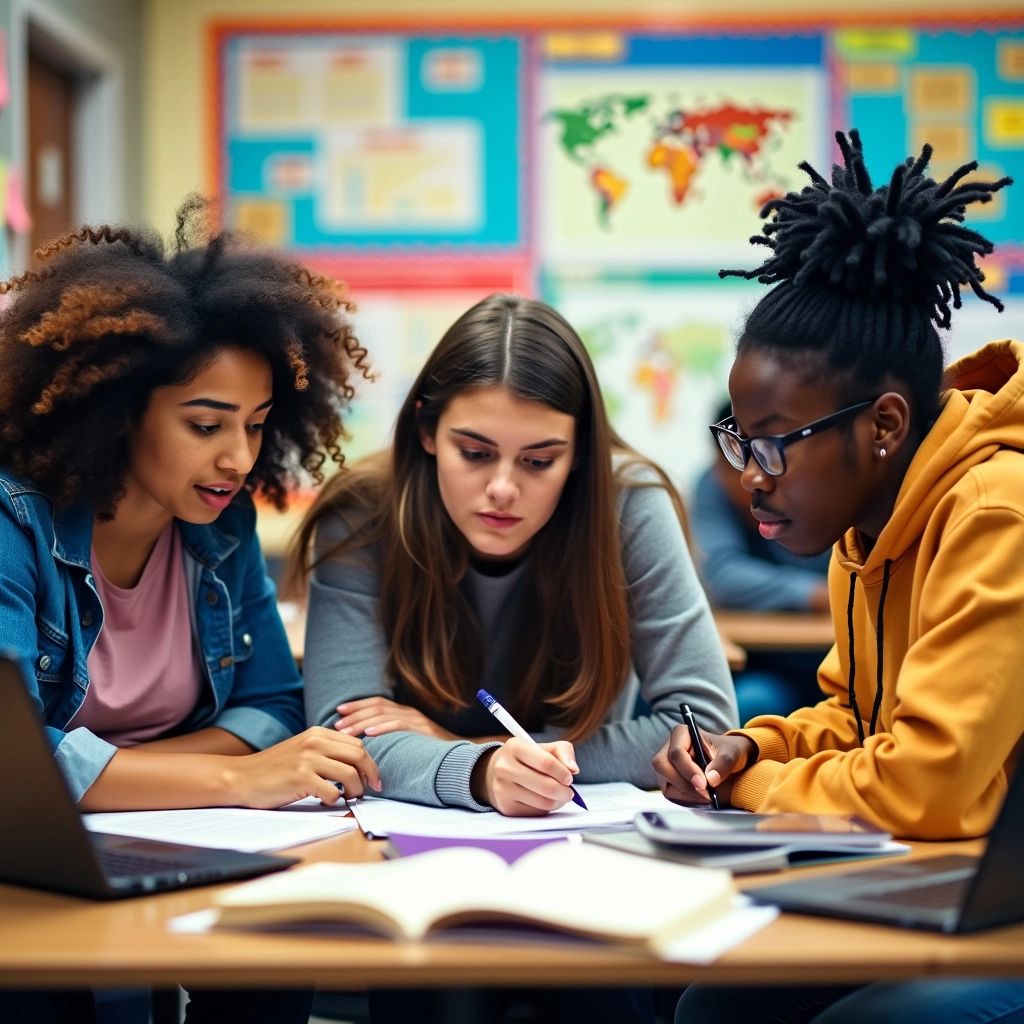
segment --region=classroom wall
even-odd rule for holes
[[[821,0],[785,0],[770,5],[761,0],[642,0],[589,0],[584,7],[576,0],[323,0],[283,3],[278,0],[148,0],[146,7],[144,100],[145,121],[144,146],[146,157],[144,213],[151,221],[168,224],[178,201],[190,191],[208,185],[211,173],[204,153],[205,107],[207,103],[208,29],[210,21],[256,17],[319,21],[343,18],[373,19],[385,27],[389,19],[405,21],[430,17],[443,26],[447,18],[505,20],[522,25],[536,24],[537,18],[565,17],[566,23],[593,23],[624,18],[653,25],[691,18],[694,23],[709,23],[721,18],[740,24],[784,16],[796,22],[814,22],[822,13]],[[849,6],[851,20],[887,19],[897,14],[940,19],[949,11],[980,16],[976,6],[959,0],[886,0],[859,0]],[[984,15],[1020,15],[1020,0],[991,0],[984,5]]]
[[[706,208],[701,232],[680,228],[677,208],[669,208],[667,179],[638,167],[646,146],[636,138],[630,154],[629,203],[645,188],[644,208],[633,221],[615,212],[609,233],[596,231],[593,201],[598,191],[584,161],[549,156],[556,135],[551,115],[557,105],[573,105],[588,94],[565,87],[577,67],[520,84],[519,94],[531,98],[509,108],[509,131],[500,133],[505,163],[521,162],[520,173],[489,180],[489,192],[514,205],[517,187],[538,167],[521,224],[531,223],[505,251],[521,246],[525,270],[490,288],[477,281],[456,283],[476,256],[502,249],[503,234],[475,236],[470,258],[463,236],[433,260],[438,277],[420,253],[438,248],[433,237],[418,249],[415,233],[386,236],[382,249],[392,256],[390,284],[367,278],[366,240],[346,246],[362,229],[341,216],[313,259],[351,283],[360,308],[356,327],[381,376],[358,394],[348,421],[353,436],[345,451],[351,459],[383,445],[399,401],[425,355],[456,316],[481,294],[498,289],[536,294],[554,303],[577,326],[595,359],[613,421],[628,441],[661,462],[686,491],[713,454],[705,423],[723,395],[734,339],[745,312],[761,293],[760,286],[716,279],[718,266],[752,266],[758,254],[745,241],[755,230],[763,189],[801,187],[795,164],[806,157],[824,170],[831,158],[829,123],[846,116],[829,96],[830,45],[821,44],[815,56],[779,57],[777,41],[764,48],[760,39],[747,39],[742,58],[717,48],[746,77],[746,102],[799,113],[770,141],[773,167],[787,170],[755,189],[748,177],[742,197],[723,200],[723,189],[736,184],[738,156],[706,159],[688,217],[705,198],[725,204],[730,223]],[[167,230],[180,200],[191,191],[232,191],[228,183],[245,163],[244,201],[229,201],[229,222],[244,228],[298,222],[299,205],[270,196],[278,155],[308,144],[310,154],[295,161],[307,176],[314,161],[351,152],[336,134],[348,125],[348,112],[306,125],[292,115],[287,101],[268,119],[252,115],[258,96],[276,106],[282,95],[269,80],[248,88],[259,76],[246,70],[246,52],[257,64],[269,51],[223,42],[262,21],[276,31],[348,24],[367,33],[427,28],[404,49],[400,42],[389,55],[408,80],[394,92],[423,99],[421,55],[458,37],[458,28],[471,25],[508,27],[504,38],[539,27],[564,29],[567,39],[601,24],[655,38],[674,29],[755,36],[758,26],[774,27],[793,55],[817,44],[805,42],[823,27],[820,0],[789,0],[768,9],[756,0],[694,0],[688,3],[593,0],[582,10],[574,0],[351,0],[345,3],[318,0],[282,5],[276,0],[149,0],[145,29],[145,208],[148,219]],[[926,34],[953,21],[1006,30],[1006,18],[1017,14],[1018,4],[997,0],[980,16],[958,0],[904,0],[896,10],[885,0],[863,0],[841,14],[844,27],[916,25],[922,50]],[[709,56],[707,76],[696,48],[681,61],[685,74],[666,86],[663,73],[634,65],[624,70],[657,100],[636,125],[647,132],[672,109],[674,89],[691,101],[722,68]],[[966,328],[952,346],[953,353],[973,347],[1004,329],[1024,334],[1024,309],[999,322],[975,301],[959,320]],[[307,60],[319,59],[314,43],[281,43],[286,69],[283,81],[318,97],[341,87],[332,78],[306,74]],[[907,127],[906,138],[880,118],[869,136],[874,158],[887,168],[921,144]],[[584,195],[574,226],[575,249],[562,248],[550,223],[565,213],[561,197]],[[316,238],[332,202],[316,199],[305,225]],[[484,123],[489,99],[480,96],[458,116]],[[946,46],[965,83],[973,76],[962,68],[977,57],[959,54],[955,42]],[[971,126],[962,132],[963,151],[972,150],[983,133]],[[273,245],[299,239],[284,228],[262,235]],[[427,99],[418,116],[440,117],[451,111]],[[445,185],[456,193],[463,184],[451,185],[461,165],[454,157]],[[273,516],[263,516],[261,528],[272,549]],[[548,43],[536,43],[530,58],[550,59]],[[277,540],[285,540],[295,519],[280,522]],[[917,53],[918,36],[907,32],[907,50]],[[531,111],[545,127],[542,132],[519,111]],[[647,230],[654,224],[662,233],[653,246]],[[275,156],[239,156],[269,147]],[[599,73],[587,88],[606,90]],[[798,82],[790,95],[776,81]],[[728,236],[724,249],[713,251],[715,241]],[[563,189],[546,185],[560,174]],[[213,110],[229,111],[218,124]],[[362,180],[379,181],[370,170]]]

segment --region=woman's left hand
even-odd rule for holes
[[[444,740],[456,740],[461,738],[441,727],[416,708],[401,704],[381,696],[376,696],[343,703],[336,708],[340,717],[333,727],[341,733],[354,736],[375,736],[396,731],[408,731]]]

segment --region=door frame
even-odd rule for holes
[[[75,223],[100,223],[123,222],[126,210],[125,193],[125,79],[123,63],[117,52],[70,16],[49,6],[44,0],[12,0],[9,49],[10,107],[12,122],[12,165],[27,175],[28,159],[27,92],[29,47],[69,73],[75,81],[75,103],[72,115],[71,142],[75,173],[74,192],[70,199]],[[11,270],[16,273],[27,265],[29,254],[27,237],[18,234],[11,239]]]

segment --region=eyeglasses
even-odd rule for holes
[[[874,404],[877,399],[862,401],[846,407],[784,435],[765,435],[747,438],[742,437],[735,428],[734,417],[728,417],[709,427],[730,465],[738,471],[742,471],[752,455],[760,468],[770,476],[777,477],[783,475],[787,468],[784,450],[790,444],[829,429]]]

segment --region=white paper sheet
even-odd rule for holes
[[[733,908],[729,913],[678,939],[669,947],[661,949],[661,959],[670,962],[705,964],[712,963],[729,950],[738,945],[767,925],[779,915],[779,909],[773,906],[755,905],[744,896],[737,894]]]
[[[506,816],[493,812],[477,812],[461,808],[432,807],[383,798],[367,797],[349,803],[353,813],[364,833],[375,838],[382,838],[394,832],[431,836],[483,836],[516,835],[540,832],[578,832],[600,829],[626,828],[632,825],[634,816],[639,811],[665,808],[668,804],[661,792],[646,792],[630,784],[618,782],[575,786],[589,809],[584,810],[572,802],[545,816],[523,818]]]
[[[86,827],[92,831],[199,846],[254,852],[273,851],[317,840],[357,828],[355,819],[337,814],[337,809],[325,807],[312,797],[278,810],[259,810],[239,808],[202,808],[194,809],[90,813],[82,815]]]

